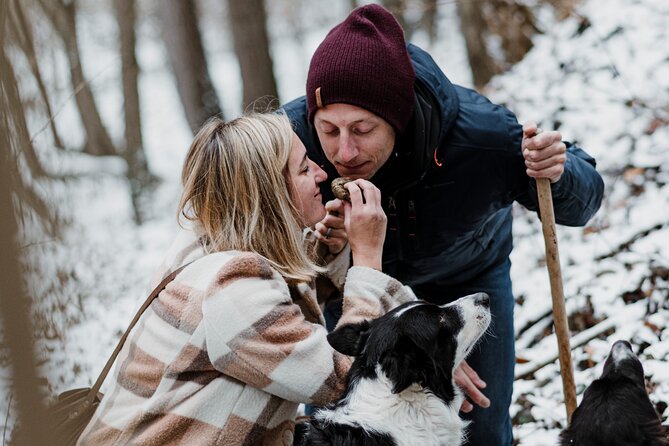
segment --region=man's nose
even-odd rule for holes
[[[352,139],[348,133],[342,133],[339,140],[339,149],[338,153],[340,162],[347,163],[353,160],[358,155],[358,151]]]

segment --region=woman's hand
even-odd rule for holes
[[[318,240],[328,247],[329,253],[336,256],[345,246],[348,241],[347,233],[345,227],[343,214],[345,213],[343,201],[339,199],[335,199],[325,203],[325,208],[327,212],[326,216],[319,222],[315,226],[315,233]]]
[[[344,185],[350,194],[350,202],[344,202],[344,225],[352,252],[354,266],[365,266],[382,270],[382,254],[386,231],[387,218],[382,208],[380,190],[370,182],[362,179],[358,179]]]

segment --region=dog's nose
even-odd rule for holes
[[[614,347],[616,344],[620,344],[623,345],[629,349],[632,350],[632,346],[631,345],[628,341],[624,340],[619,340],[614,343]]]
[[[632,346],[631,345],[628,341],[624,340],[617,340],[612,346],[612,347],[611,351],[616,350],[629,350],[627,351],[633,352]]]
[[[474,303],[477,305],[481,305],[487,307],[491,306],[490,305],[490,300],[489,296],[485,293],[481,292],[482,293],[477,293],[474,297]]]

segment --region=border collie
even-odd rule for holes
[[[453,380],[452,372],[469,353],[490,324],[489,296],[483,293],[478,293],[441,306],[420,301],[406,303],[375,320],[340,327],[328,335],[329,342],[337,350],[355,358],[349,373],[345,393],[339,401],[317,411],[309,422],[296,427],[296,446],[401,446],[408,445],[435,446],[459,446],[464,440],[466,423],[458,415],[464,396]]]
[[[560,434],[560,446],[669,446],[669,440],[665,429],[646,392],[643,368],[639,360],[633,352],[630,344],[626,341],[617,341],[613,345],[604,366],[603,374],[586,389],[581,403],[574,413],[569,427]]]

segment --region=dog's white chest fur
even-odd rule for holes
[[[318,412],[315,417],[320,420],[347,425],[359,426],[368,432],[372,432],[390,435],[399,446],[419,445],[432,446],[456,446],[462,443],[467,423],[459,417],[458,413],[463,397],[456,388],[457,393],[453,401],[448,405],[428,391],[415,384],[398,394],[392,394],[392,384],[377,366],[377,377],[372,379],[361,379],[350,392],[343,404],[333,410],[325,409]]]

